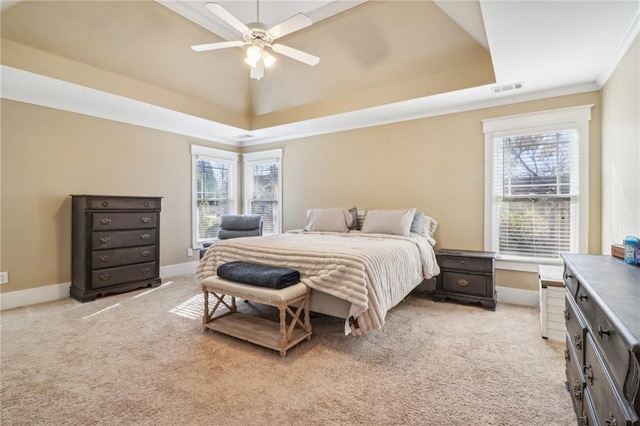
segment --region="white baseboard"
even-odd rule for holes
[[[70,282],[66,282],[24,290],[21,290],[12,292],[0,293],[0,311],[10,309],[42,303],[53,301],[70,297]],[[195,261],[185,263],[165,266],[160,268],[160,277],[164,279],[175,276],[193,274],[199,262]]]
[[[500,287],[499,285],[496,289],[498,302],[526,306],[539,307],[539,292],[536,290],[526,290],[507,287]]]
[[[0,311],[10,309],[58,300],[69,297],[71,282],[56,284],[24,290],[2,293],[0,295]]]
[[[67,282],[18,291],[5,293],[0,293],[0,311],[10,309],[58,300],[68,297],[71,283]],[[504,303],[536,307],[539,307],[539,291],[517,289],[508,287],[496,287],[498,302]],[[175,276],[193,274],[197,266],[198,261],[184,263],[165,266],[160,268],[160,276],[164,279]]]

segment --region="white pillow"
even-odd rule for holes
[[[411,224],[415,213],[415,208],[405,210],[368,210],[362,228],[362,233],[377,233],[406,236],[409,236]]]
[[[341,208],[330,208],[326,209],[311,209],[307,210],[307,217],[305,227],[305,231],[320,232],[348,232],[353,220],[353,216],[347,209]]]

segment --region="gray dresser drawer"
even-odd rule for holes
[[[600,424],[608,424],[625,425],[635,419],[632,409],[621,397],[615,386],[613,384],[605,366],[604,360],[600,357],[600,353],[595,348],[595,343],[589,333],[586,340],[585,355],[585,362],[583,368],[586,385],[593,398],[593,407],[596,417]]]
[[[493,259],[487,259],[464,257],[447,256],[442,258],[440,267],[443,269],[463,270],[471,272],[480,272],[491,273],[493,270]]]
[[[578,356],[573,348],[572,339],[567,332],[566,337],[567,348],[565,354],[566,368],[567,384],[567,388],[571,396],[575,411],[579,412],[583,403],[585,386],[584,379],[582,372],[582,361]]]
[[[92,197],[87,199],[87,206],[89,209],[102,210],[121,209],[136,210],[144,209],[155,210],[160,208],[159,199],[153,198],[138,198],[116,197]]]
[[[480,275],[449,272],[443,272],[443,290],[463,294],[474,295],[478,296],[489,297],[488,287],[490,286],[490,278]]]
[[[153,246],[146,246],[108,250],[92,251],[92,269],[100,269],[123,265],[154,261],[156,260],[156,247],[152,245]]]
[[[579,312],[575,302],[568,294],[565,294],[565,323],[570,345],[575,351],[581,368],[584,361],[584,353],[586,329],[586,325],[582,316]]]
[[[97,231],[104,230],[125,229],[156,228],[156,212],[142,212],[120,213],[112,213],[94,213],[92,216],[92,229]]]
[[[122,247],[126,247],[155,244],[156,240],[155,239],[156,233],[151,230],[135,230],[133,231],[94,232],[91,237],[92,245],[92,249],[106,249]]]
[[[91,287],[95,289],[112,286],[118,284],[154,278],[156,273],[156,263],[154,262],[98,270],[92,272],[92,282]]]

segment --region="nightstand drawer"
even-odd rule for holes
[[[458,271],[478,272],[485,273],[491,273],[493,270],[493,266],[492,259],[471,258],[467,257],[444,256],[439,259],[440,267],[443,269],[452,269]]]
[[[482,275],[466,274],[462,273],[444,272],[443,275],[443,290],[446,291],[460,294],[464,294],[489,297],[490,295],[487,290],[490,285],[490,278]]]

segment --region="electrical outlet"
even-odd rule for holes
[[[192,257],[193,255],[193,249],[191,248],[187,248],[187,255],[188,257]]]
[[[0,272],[0,284],[8,284],[9,280],[8,276],[8,272]]]

